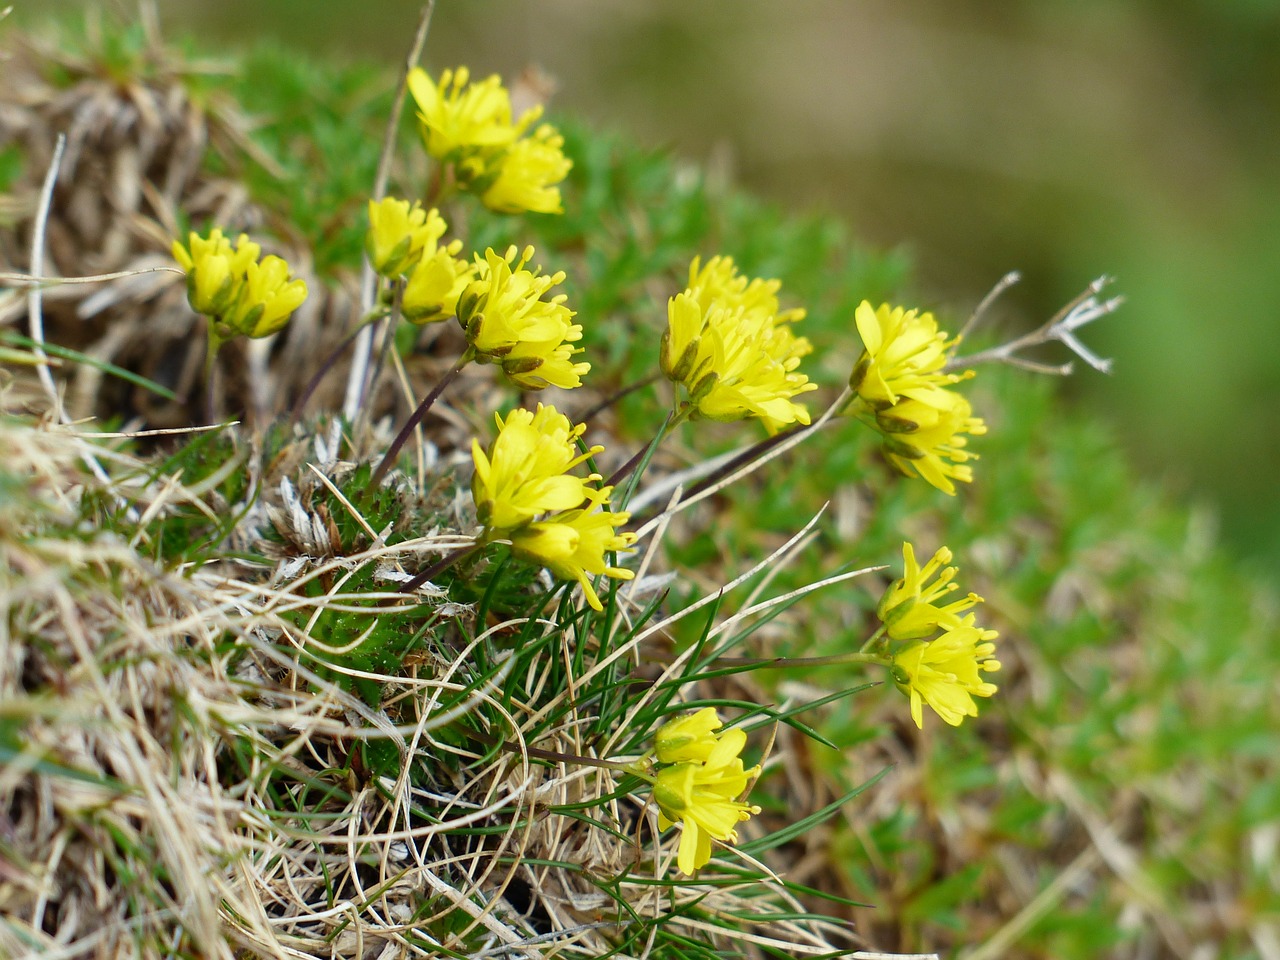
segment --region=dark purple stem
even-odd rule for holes
[[[369,490],[374,492],[379,488],[413,431],[422,421],[442,392],[457,376],[474,355],[472,350],[468,349],[459,359],[452,369],[441,378],[420,404],[404,425],[393,441],[370,479]]]

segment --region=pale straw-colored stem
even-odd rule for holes
[[[426,42],[435,0],[428,0],[422,9],[413,42],[404,62],[397,90],[385,131],[383,144],[371,196],[374,201],[381,200],[385,194],[410,71],[416,66]],[[365,326],[357,337],[342,411],[349,422],[354,421],[362,406],[368,385],[367,380],[372,356],[373,326]],[[361,315],[368,315],[373,307],[377,289],[377,276],[366,256],[361,275]]]

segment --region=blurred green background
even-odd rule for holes
[[[512,77],[533,63],[558,85],[553,105],[695,160],[724,166],[738,183],[789,208],[831,210],[867,240],[912,252],[918,302],[960,318],[1005,271],[1019,269],[1025,280],[998,303],[993,319],[1009,329],[1037,324],[1099,274],[1114,274],[1128,302],[1119,315],[1085,331],[1086,342],[1117,361],[1111,378],[1083,369],[1066,386],[1077,404],[1114,422],[1144,470],[1194,501],[1211,505],[1238,551],[1269,570],[1280,554],[1280,181],[1280,4],[1271,0],[954,0],[944,3],[863,0],[439,0],[425,60],[433,71],[460,63]],[[156,6],[168,35],[195,34],[208,49],[270,38],[287,47],[344,61],[402,58],[419,10],[412,0],[221,0],[160,0]],[[27,0],[13,12],[18,24],[103,5],[80,0]]]

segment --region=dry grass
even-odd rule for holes
[[[385,692],[376,709],[306,666],[304,648],[324,648],[286,612],[335,608],[356,598],[343,593],[344,571],[456,546],[458,537],[448,533],[301,566],[285,559],[296,575],[287,581],[226,562],[168,571],[149,561],[145,526],[132,541],[84,528],[79,502],[95,483],[80,464],[91,443],[75,431],[6,416],[0,423],[9,476],[31,478],[7,500],[0,532],[0,621],[8,626],[0,650],[0,697],[12,755],[0,781],[4,833],[0,949],[8,955],[75,956],[428,956],[430,941],[472,953],[603,955],[620,933],[606,879],[615,877],[637,924],[661,916],[693,938],[782,945],[794,954],[826,954],[845,938],[838,926],[803,920],[752,923],[751,916],[800,907],[779,883],[725,875],[671,889],[672,839],[658,840],[653,810],[631,795],[603,801],[593,815],[603,826],[549,812],[558,806],[594,802],[618,789],[618,772],[545,760],[550,752],[591,755],[578,730],[589,720],[555,690],[528,704],[503,702],[497,686],[513,668],[528,670],[527,689],[543,690],[540,664],[509,657],[479,686],[471,673],[475,648],[520,624],[502,622],[468,640],[455,631],[443,631],[454,649],[425,652],[406,675],[369,675]],[[484,706],[507,718],[515,747],[491,754],[434,734]],[[166,477],[124,488],[146,521],[181,501],[218,509],[210,496]],[[361,770],[359,745],[372,739],[394,744],[402,774],[393,779]],[[523,739],[540,715],[565,709],[558,731],[531,748]],[[427,617],[463,616],[440,599],[406,599],[389,588],[384,601],[430,608]],[[142,465],[109,453],[113,473],[145,477]],[[570,635],[548,621],[560,657],[569,658]],[[284,525],[291,509],[279,503],[256,514]],[[333,586],[316,599],[306,596],[306,583],[327,577]],[[640,634],[614,650],[614,659],[634,659]]]

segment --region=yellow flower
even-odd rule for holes
[[[990,697],[997,691],[996,685],[982,680],[982,673],[1000,670],[1000,662],[994,658],[995,646],[991,641],[998,635],[995,631],[977,628],[971,615],[962,620],[959,626],[947,628],[936,640],[913,642],[893,657],[892,675],[900,690],[910,698],[912,718],[919,728],[923,727],[922,704],[926,703],[949,725],[958,726],[966,716],[978,716],[973,696]]]
[[[481,195],[482,203],[496,211],[506,213],[536,212],[545,213],[562,213],[561,195],[557,186],[567,175],[573,164],[562,152],[563,138],[549,125],[543,124],[529,137],[518,140],[495,158],[488,174],[494,179]]]
[[[510,97],[497,74],[471,84],[467,67],[459,67],[456,71],[444,70],[437,85],[421,67],[412,70],[407,79],[408,88],[417,103],[425,145],[430,155],[443,159],[457,159],[469,151],[507,147],[541,115],[541,107],[534,107],[513,124]]]
[[[187,273],[188,299],[193,311],[212,318],[219,318],[236,302],[247,264],[258,259],[261,251],[259,245],[250,241],[247,235],[240,234],[235,249],[219,228],[214,228],[206,240],[194,232],[189,233],[188,245],[184,247],[181,241],[175,240],[171,247],[174,258]]]
[[[606,511],[612,487],[597,489],[586,488],[586,504],[581,508],[552,515],[546,519],[533,522],[511,533],[510,539],[516,552],[544,566],[560,579],[578,581],[590,606],[597,611],[602,610],[602,604],[591,582],[591,575],[605,575],[615,579],[629,580],[635,576],[632,571],[609,565],[604,554],[629,548],[636,541],[633,533],[618,534],[616,528],[629,521],[629,513]]]
[[[777,296],[782,281],[775,279],[748,278],[739,274],[733,259],[727,256],[714,256],[703,266],[700,257],[695,257],[690,266],[688,292],[697,299],[705,313],[714,303],[730,309],[740,307],[747,313],[757,313],[774,317],[777,323],[794,322],[804,318],[806,313],[802,307],[781,311]]]
[[[884,435],[883,449],[889,462],[906,476],[919,476],[948,495],[955,495],[954,481],[972,482],[972,469],[967,462],[979,456],[967,450],[967,435],[981,435],[987,432],[982,418],[973,417],[971,406],[964,397],[952,391],[942,390],[941,405],[915,399],[906,399],[876,414],[877,422]]]
[[[401,297],[401,312],[410,322],[420,325],[447,319],[456,314],[459,298],[475,275],[474,265],[456,257],[462,248],[462,242],[456,239],[441,247],[437,234],[428,238],[424,243],[410,272]],[[433,209],[430,216],[437,215]]]
[[[474,276],[474,267],[453,255],[462,248],[459,240],[449,245],[423,254],[410,273],[401,298],[401,312],[407,320],[418,325],[444,320],[456,315],[458,299]]]
[[[565,279],[563,271],[547,276],[524,268],[535,252],[527,246],[517,262],[517,250],[513,245],[502,258],[489,248],[483,260],[476,258],[476,279],[469,283],[457,302],[458,318],[479,361],[499,363],[510,378],[527,389],[540,389],[550,384],[567,389],[578,386],[591,365],[571,360],[577,350],[571,345],[582,337],[582,326],[572,323],[574,313],[566,307],[564,293],[543,301],[542,296]]]
[[[690,761],[706,762],[720,738],[713,732],[723,726],[714,707],[709,707],[678,717],[662,725],[655,734],[655,750],[658,760],[663,763],[676,763]]]
[[[905,397],[941,407],[947,404],[945,387],[973,375],[971,371],[964,374],[952,374],[941,372],[956,341],[948,340],[945,332],[939,331],[933,315],[884,304],[874,311],[866,300],[855,310],[855,322],[864,344],[864,350],[852,372],[849,385],[867,405],[876,410],[887,408]]]
[[[575,509],[588,498],[587,482],[600,479],[598,475],[582,478],[568,475],[571,469],[602,450],[600,446],[591,447],[586,453],[579,453],[576,442],[585,430],[585,425],[574,425],[553,407],[539,404],[535,413],[522,408],[514,410],[505,418],[495,415],[499,433],[486,453],[474,439],[471,448],[475,467],[472,488],[478,518],[490,535],[501,535],[530,521],[540,514]]]
[[[283,327],[292,313],[305,301],[308,292],[304,279],[290,279],[289,265],[281,258],[270,254],[260,262],[250,260],[245,267],[244,283],[235,306],[226,314],[218,335],[225,337],[238,334],[256,338],[268,336]]]
[[[378,201],[370,200],[368,206],[370,226],[365,239],[365,248],[371,264],[376,272],[384,277],[395,278],[408,271],[421,257],[425,248],[433,250],[447,229],[447,224],[435,209],[426,212],[419,204],[388,197]]]
[[[748,781],[759,773],[759,766],[744,770],[740,755],[746,743],[746,733],[735,728],[721,734],[704,762],[692,761],[680,762],[659,771],[654,782],[653,797],[659,808],[659,827],[664,830],[676,822],[683,822],[683,829],[677,854],[677,864],[682,873],[690,875],[710,861],[712,841],[737,842],[736,825],[761,811],[759,807],[737,800],[747,789]]]
[[[946,546],[940,547],[922,569],[917,562],[912,544],[903,542],[904,576],[889,587],[878,604],[877,615],[886,626],[888,635],[895,640],[917,639],[931,635],[940,628],[956,628],[962,623],[958,613],[984,601],[972,591],[964,597],[940,606],[936,602],[960,588],[953,580],[959,568],[949,565],[953,554]]]
[[[237,335],[265,337],[279,330],[307,296],[305,280],[290,280],[288,264],[279,257],[269,256],[259,261],[261,248],[244,234],[239,235],[234,249],[219,228],[214,228],[207,239],[190,232],[187,246],[176,240],[172,246],[173,258],[187,271],[188,299],[193,310],[211,318],[213,334],[222,340]]]
[[[695,412],[705,418],[724,421],[758,417],[773,429],[789,423],[810,423],[807,408],[791,398],[817,388],[798,369],[801,359],[813,350],[808,340],[797,336],[774,314],[740,304],[727,306],[713,298],[705,309],[695,288],[673,297],[668,303],[668,328],[661,341],[660,364],[667,378],[684,386]]]
[[[563,154],[563,139],[551,125],[542,124],[529,136],[524,136],[542,114],[541,106],[532,107],[513,122],[510,96],[496,75],[471,84],[468,70],[464,67],[442,73],[438,85],[421,68],[409,72],[408,87],[418,105],[423,137],[428,153],[451,165],[455,185],[478,193],[484,205],[503,213],[539,212],[562,213],[561,197],[558,186],[573,165]]]

